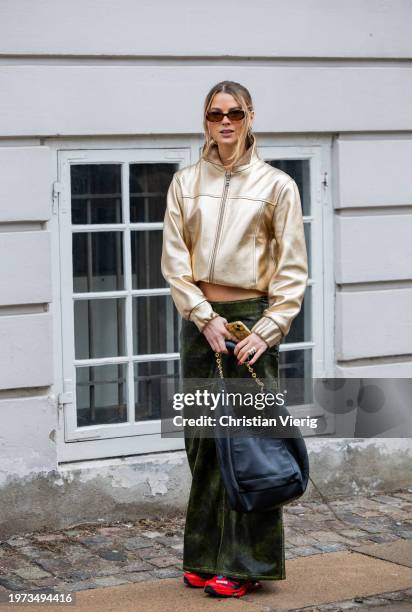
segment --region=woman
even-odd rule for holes
[[[181,338],[181,361],[183,378],[208,378],[217,376],[215,353],[223,353],[224,377],[244,377],[251,376],[244,364],[249,363],[260,378],[278,380],[278,346],[300,310],[307,281],[307,259],[300,199],[296,183],[288,174],[268,164],[258,156],[252,128],[254,113],[250,93],[244,86],[232,81],[223,81],[214,86],[207,95],[204,106],[205,141],[199,161],[176,172],[168,192],[163,236],[162,273],[170,285],[172,298],[182,318]],[[185,529],[183,564],[185,585],[203,588],[208,594],[220,596],[241,596],[261,585],[260,580],[285,580],[284,533],[282,507],[273,512],[242,513],[230,509],[220,475],[214,440],[210,438],[186,438],[185,443],[192,479]],[[226,328],[227,322],[242,320],[253,333],[237,343],[234,352],[237,360],[228,357],[225,339],[236,340]]]

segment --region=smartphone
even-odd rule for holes
[[[225,326],[231,334],[233,334],[238,340],[242,340],[252,333],[247,326],[241,321],[231,322],[226,324]]]

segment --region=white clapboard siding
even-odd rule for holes
[[[255,132],[331,132],[353,130],[412,130],[412,67],[391,65],[360,66],[314,65],[262,65],[250,66],[217,64],[213,65],[98,65],[85,63],[81,65],[0,65],[0,134],[11,136],[47,135],[170,134],[202,133],[202,107],[205,96],[210,87],[220,80],[229,78],[246,84],[254,97],[256,111]]]
[[[335,219],[336,244],[335,263],[335,274],[336,282],[340,284],[349,283],[394,280],[407,280],[412,279],[412,214],[389,214],[387,215],[375,215],[349,216],[337,215]]]
[[[53,384],[52,318],[49,313],[38,313],[29,315],[0,316],[0,389],[8,389],[37,386],[47,386]]]
[[[391,289],[386,290],[372,291],[341,291],[336,293],[336,319],[335,323],[336,337],[336,360],[345,360],[383,356],[410,355],[412,351],[412,289],[408,288]]]
[[[335,200],[335,208],[404,205],[412,205],[412,182],[411,178],[412,158],[412,138],[400,138],[380,136],[364,140],[345,137],[338,138],[337,148],[339,171],[338,196]],[[400,86],[398,93],[402,91],[403,96],[403,90]]]
[[[42,221],[50,219],[51,209],[51,182],[52,160],[49,148],[44,146],[30,147],[18,147],[0,146],[0,222],[27,221]],[[5,93],[3,90],[0,105],[8,106],[8,102],[4,99]],[[26,95],[27,109],[30,113],[30,96]],[[33,129],[36,124],[36,117],[32,115],[31,120]],[[14,122],[19,122],[19,116],[13,113]],[[3,116],[3,121],[11,120],[10,112],[7,119]]]
[[[397,360],[392,362],[382,363],[376,363],[365,365],[348,366],[344,365],[335,367],[335,377],[352,378],[412,378],[412,359],[403,362]]]
[[[283,57],[382,57],[386,58],[411,57],[412,50],[410,32],[412,17],[412,4],[404,0],[381,2],[374,0],[346,0],[342,2],[326,0],[295,0],[288,2],[281,0],[258,0],[252,3],[246,0],[237,0],[223,5],[221,0],[209,0],[203,3],[186,0],[138,2],[134,0],[40,0],[2,0],[0,7],[0,51],[5,54],[140,55],[203,56],[207,55]]]
[[[35,303],[48,302],[52,301],[50,233],[46,231],[22,231],[20,232],[4,232],[0,234],[0,305],[34,304]]]

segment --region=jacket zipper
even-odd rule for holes
[[[227,196],[228,189],[231,176],[231,171],[225,171],[225,182],[219,212],[218,224],[215,239],[210,267],[209,276],[209,282],[213,282],[212,279],[212,275],[214,271],[215,262],[217,251],[217,249],[220,238],[222,223],[224,212],[224,207]]]

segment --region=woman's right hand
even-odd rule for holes
[[[229,352],[225,345],[225,338],[226,338],[238,343],[238,339],[229,332],[225,326],[229,322],[223,317],[219,316],[210,320],[203,329],[202,332],[206,338],[214,352],[227,353]]]

